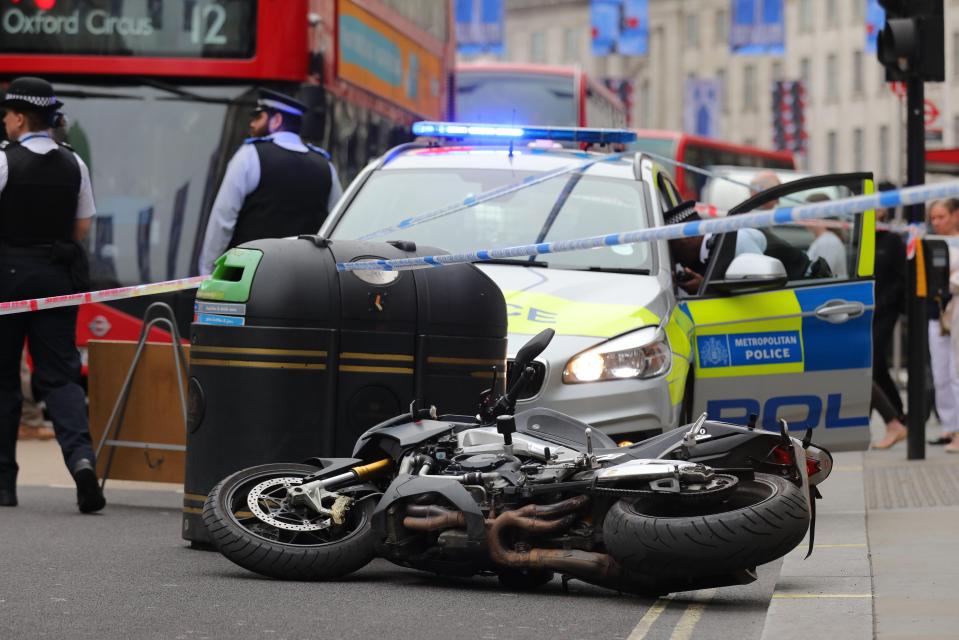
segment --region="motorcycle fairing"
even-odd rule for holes
[[[587,447],[585,431],[590,425],[549,408],[540,407],[525,410],[517,413],[514,417],[517,432],[524,433],[548,441],[552,441],[561,446],[580,451],[585,451]],[[593,447],[597,449],[616,448],[618,444],[607,435],[596,429],[592,429],[591,436]]]
[[[381,443],[381,448],[396,459],[400,458],[399,454],[402,449],[412,446],[451,430],[456,425],[451,425],[448,421],[425,419],[417,422],[411,421],[384,427],[374,427],[362,435],[354,447],[354,455],[358,455],[367,445],[378,438],[383,438],[393,441],[393,446],[387,443]]]

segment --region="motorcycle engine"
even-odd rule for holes
[[[497,471],[501,473],[506,472],[518,472],[522,462],[516,457],[511,455],[492,453],[483,453],[481,454],[467,454],[454,457],[443,472],[448,475],[457,475],[476,472],[483,473]]]

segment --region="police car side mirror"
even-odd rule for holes
[[[785,285],[788,280],[787,272],[782,262],[775,258],[760,254],[746,254],[737,255],[728,266],[723,280],[710,282],[709,287],[723,293],[744,293],[754,291],[761,291],[779,288]]]

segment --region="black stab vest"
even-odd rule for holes
[[[8,167],[7,182],[0,194],[0,243],[25,246],[58,242],[71,242],[73,238],[81,179],[80,166],[73,153],[63,146],[44,154],[34,153],[19,143],[12,143],[0,152],[5,153]]]
[[[233,235],[227,248],[253,240],[263,238],[276,238],[316,233],[328,214],[327,206],[332,184],[332,175],[328,161],[322,154],[312,149],[305,153],[285,149],[269,140],[252,141],[259,158],[261,173],[258,187],[247,196],[239,212]]]

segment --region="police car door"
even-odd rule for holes
[[[836,450],[863,449],[868,445],[870,420],[875,213],[870,211],[823,230],[804,225],[783,225],[764,230],[765,254],[779,259],[787,269],[788,283],[775,289],[741,294],[721,284],[726,269],[737,253],[737,234],[749,233],[755,241],[757,230],[726,234],[712,239],[705,280],[699,294],[685,304],[694,324],[694,415],[705,411],[710,417],[743,424],[755,413],[764,429],[778,429],[777,420],[784,417],[794,431],[814,427],[816,441]],[[871,173],[823,175],[789,182],[755,195],[730,211],[730,215],[827,199],[832,200],[873,191]],[[811,261],[825,242],[830,248],[823,260]],[[816,242],[823,233],[836,235]]]

